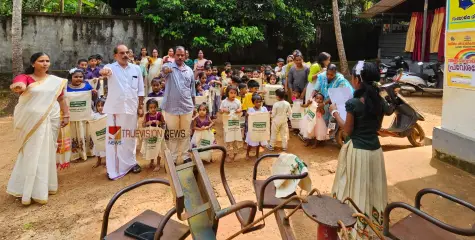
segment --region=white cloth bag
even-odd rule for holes
[[[104,116],[96,120],[94,120],[88,121],[89,125],[89,133],[91,137],[94,144],[94,147],[96,152],[101,152],[99,151],[105,152],[106,150],[105,143],[106,145],[106,137],[107,119],[105,114]]]
[[[213,145],[215,140],[214,134],[211,130],[207,130],[197,131],[195,129],[191,143],[197,146],[197,148],[207,147]],[[201,159],[201,160],[209,162],[213,161],[212,160],[212,151],[210,150],[211,151],[200,152],[199,155]]]
[[[227,142],[242,141],[242,137],[240,125],[240,117],[238,114],[232,113],[230,114],[224,114],[223,117],[223,122],[225,137],[224,137],[225,142]]]
[[[277,89],[281,89],[284,87],[281,85],[274,85],[266,84],[265,86],[264,84],[263,90],[266,91],[264,98],[265,105],[270,106],[271,106],[278,101],[277,98],[276,93],[275,93]]]
[[[70,113],[70,121],[78,121],[91,120],[92,116],[92,110],[91,106],[92,102],[92,92],[90,91],[84,91],[80,92],[66,92],[65,96],[67,96]]]
[[[248,119],[248,132],[250,140],[254,142],[268,141],[270,138],[270,113],[268,112],[256,112],[258,113],[253,113],[249,114]]]
[[[302,102],[300,101],[294,101],[293,105],[292,106],[292,112],[290,120],[291,120],[291,127],[294,129],[300,129],[300,123],[303,118],[305,110],[306,109],[301,107]]]
[[[143,141],[141,152],[146,160],[156,159],[158,156],[162,156],[162,154],[164,150],[164,131],[162,128],[158,127],[150,127],[152,126],[141,129],[145,134]]]

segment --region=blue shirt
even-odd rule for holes
[[[191,68],[184,64],[182,65],[181,70],[175,62],[170,62],[165,64],[164,63],[164,67],[168,67],[172,69],[172,72],[165,76],[166,86],[164,93],[164,97],[160,108],[166,112],[175,115],[182,115],[192,113],[194,109],[194,106],[192,98],[196,96],[194,76],[193,72]]]
[[[328,79],[326,73],[327,72],[323,72],[318,75],[316,84],[315,85],[315,90],[318,92],[322,93],[326,101],[329,97],[328,90],[330,88],[335,88],[346,87],[350,88],[350,89],[353,95],[354,91],[354,90],[352,86],[347,79],[345,79],[343,75],[339,73],[336,74],[334,79],[329,83],[328,84]]]
[[[98,66],[96,66],[96,67],[93,71],[89,66],[86,70],[85,77],[84,79],[90,79],[97,78],[101,76],[100,73],[100,71],[102,68]]]
[[[68,84],[67,88],[67,92],[77,92],[88,91],[93,90],[92,86],[87,82],[85,82],[85,84],[83,88],[71,88],[69,84]]]

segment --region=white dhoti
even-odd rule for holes
[[[108,177],[112,180],[118,179],[126,175],[137,164],[136,157],[136,141],[134,133],[137,127],[137,116],[130,114],[108,114],[107,119],[106,156],[106,162]]]

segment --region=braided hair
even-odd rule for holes
[[[354,98],[363,98],[365,106],[365,113],[370,116],[373,116],[378,118],[382,117],[383,113],[382,103],[382,99],[379,94],[380,92],[379,88],[377,87],[377,83],[380,79],[380,73],[378,68],[376,64],[374,63],[365,62],[362,68],[358,74],[357,67],[356,65],[352,71],[352,75],[358,79],[361,84],[361,88],[354,92]]]

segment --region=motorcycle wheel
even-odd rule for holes
[[[347,137],[347,135],[342,128],[339,128],[336,133],[335,135],[335,139],[337,144],[340,148],[344,145],[346,137]]]
[[[408,136],[407,137],[410,143],[415,147],[419,147],[424,146],[425,133],[421,126],[417,123],[416,123],[413,128],[411,134]]]

